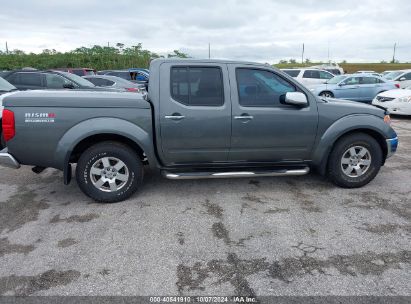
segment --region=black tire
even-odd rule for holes
[[[328,176],[333,183],[341,187],[348,188],[356,188],[364,186],[374,179],[380,169],[382,163],[383,155],[382,149],[378,142],[372,137],[363,133],[354,133],[343,137],[336,142],[333,148],[328,161]],[[351,156],[352,155],[351,151],[359,152],[353,160]],[[358,157],[367,150],[369,152],[361,158]],[[368,167],[364,165],[366,162],[369,163]],[[346,173],[351,170],[351,174]],[[361,147],[366,149],[364,151]],[[362,171],[362,174],[358,173]]]
[[[113,203],[125,200],[135,193],[138,189],[142,182],[143,176],[143,166],[141,161],[136,152],[132,150],[129,146],[113,141],[105,141],[92,146],[82,153],[78,161],[76,171],[76,176],[77,182],[81,190],[89,197],[99,202],[106,203]],[[115,173],[115,165],[122,162],[124,166]],[[106,180],[109,173],[111,179],[103,184],[98,189],[98,183]],[[106,172],[103,162],[108,160],[110,164]],[[101,174],[92,174],[91,169],[96,170],[101,170]],[[114,187],[119,190],[111,190],[112,183]],[[121,175],[124,180],[117,180]],[[110,188],[102,190],[102,188]]]
[[[318,95],[326,98],[334,98],[334,94],[332,92],[328,91],[324,91],[322,92]]]

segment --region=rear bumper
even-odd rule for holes
[[[0,165],[2,166],[11,168],[16,169],[20,168],[20,164],[19,163],[12,155],[8,153],[8,149],[6,148],[0,151]]]
[[[388,139],[386,140],[387,146],[387,158],[391,157],[396,151],[398,146],[398,137],[394,137],[396,138]]]

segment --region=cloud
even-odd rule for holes
[[[208,43],[211,42],[212,57],[268,62],[276,62],[281,59],[300,58],[302,43],[305,43],[306,57],[315,60],[327,60],[329,53],[332,60],[365,61],[389,60],[392,56],[392,48],[395,41],[399,44],[397,56],[400,61],[411,61],[411,22],[409,18],[411,14],[411,2],[407,0],[366,0],[361,1],[349,0],[344,1],[330,0],[326,1],[304,0],[287,2],[266,0],[253,1],[231,0],[222,1],[214,0],[168,0],[146,1],[121,0],[113,1],[83,0],[57,1],[50,0],[12,0],[4,4],[0,13],[0,36],[13,49],[22,49],[26,51],[39,52],[45,48],[67,51],[80,46],[105,45],[109,42],[113,45],[119,41],[129,46],[142,42],[144,47],[158,53],[166,53],[176,49],[188,52],[191,56],[203,58],[208,56]]]

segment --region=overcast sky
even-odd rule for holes
[[[127,47],[141,42],[144,48],[162,54],[177,49],[183,51],[196,58],[208,58],[208,43],[211,42],[211,57],[217,58],[235,59],[274,63],[280,60],[293,58],[301,60],[302,43],[305,43],[305,57],[314,60],[327,60],[329,48],[330,59],[337,61],[346,60],[352,62],[392,60],[394,42],[398,42],[397,59],[401,61],[411,61],[411,0],[296,0],[288,1],[266,0],[152,0],[148,1],[124,0],[11,0],[3,2],[0,12],[0,49],[5,50],[5,41],[9,43],[9,49],[19,49],[29,52],[39,52],[45,48],[65,51],[84,46],[115,44],[122,41]]]

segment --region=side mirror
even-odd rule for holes
[[[300,92],[287,92],[285,95],[284,103],[289,105],[300,106],[298,107],[303,107],[308,105],[308,101],[306,95]]]
[[[344,82],[341,83],[337,85],[341,87],[346,85],[346,83],[342,83]]]
[[[73,89],[76,87],[71,83],[65,83],[63,86],[63,88],[69,89]]]
[[[401,81],[403,81],[408,80],[404,77],[402,77],[398,80]]]

